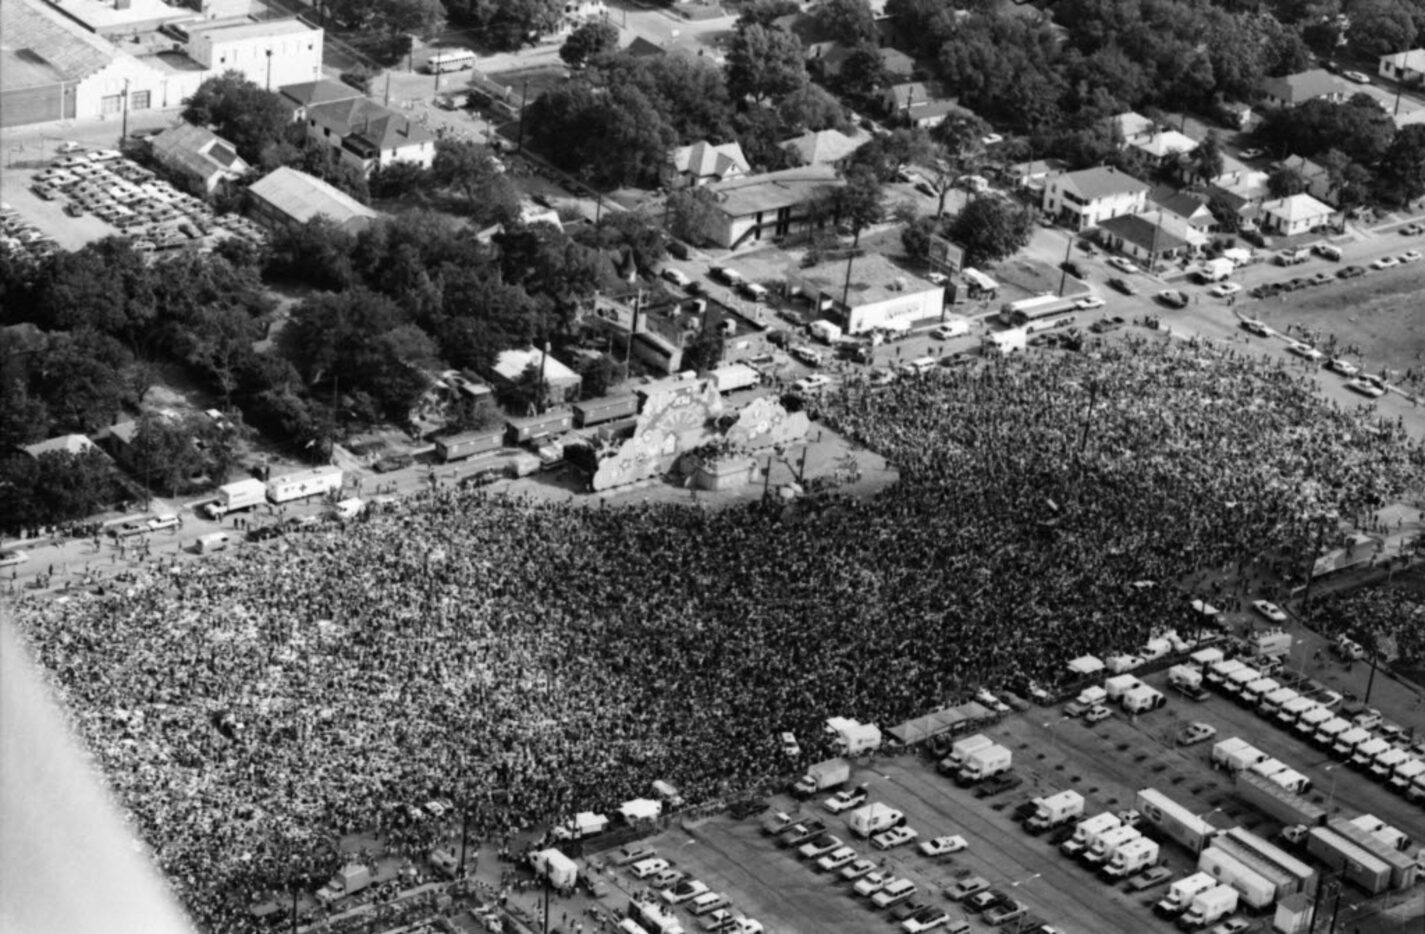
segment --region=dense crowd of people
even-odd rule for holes
[[[470,808],[474,832],[492,835],[647,794],[652,780],[665,778],[696,804],[788,771],[776,734],[793,730],[813,757],[822,719],[835,714],[891,726],[983,685],[1051,684],[1069,657],[1141,646],[1152,628],[1187,623],[1187,601],[1177,584],[1197,568],[1304,550],[1318,514],[1362,515],[1410,489],[1425,473],[1425,449],[1368,412],[1324,403],[1308,380],[1274,362],[1209,348],[1132,340],[1085,355],[1023,356],[948,369],[876,389],[852,385],[823,402],[825,421],[899,467],[901,481],[869,501],[835,497],[722,509],[650,504],[620,508],[542,503],[448,487],[426,490],[395,514],[212,560],[151,569],[120,592],[75,595],[21,609],[20,625],[155,857],[206,931],[242,930],[248,893],[283,881],[297,864],[324,875],[337,867],[324,840],[376,825],[414,850],[426,843],[408,809],[440,796]]]

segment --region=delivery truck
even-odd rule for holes
[[[1061,826],[1082,816],[1085,802],[1081,794],[1072,790],[1066,790],[1047,797],[1033,798],[1032,803],[1036,804],[1036,811],[1026,819],[1024,827],[1032,833],[1038,833]]]
[[[372,882],[371,870],[364,865],[352,863],[339,870],[327,884],[316,893],[317,900],[327,904],[361,891],[370,886]]]
[[[854,832],[863,837],[868,837],[904,823],[905,818],[903,813],[882,803],[876,802],[851,811],[846,821]]]
[[[1248,905],[1260,909],[1272,904],[1277,896],[1277,881],[1260,871],[1252,863],[1249,856],[1239,851],[1235,852],[1215,845],[1207,848],[1199,857],[1198,868],[1209,873],[1221,882],[1230,885]]]
[[[1189,665],[1175,665],[1169,669],[1168,678],[1169,684],[1180,693],[1194,701],[1203,701],[1208,697],[1208,693],[1204,687],[1204,676],[1200,668]]]
[[[1198,896],[1217,886],[1217,880],[1207,873],[1197,872],[1171,884],[1163,899],[1156,903],[1155,909],[1159,914],[1171,917],[1180,915],[1187,910]]]
[[[1232,773],[1238,772],[1266,758],[1266,754],[1261,752],[1244,740],[1237,737],[1232,737],[1214,744],[1211,755],[1211,762],[1214,767]]]
[[[1260,711],[1262,699],[1272,692],[1281,688],[1281,684],[1273,678],[1263,677],[1246,685],[1243,689],[1241,698],[1243,705]]]
[[[1278,713],[1285,704],[1294,700],[1299,699],[1300,695],[1294,689],[1287,687],[1278,687],[1278,688],[1262,696],[1258,702],[1258,711],[1262,716],[1276,719]]]
[[[1104,685],[1108,700],[1112,702],[1119,702],[1127,692],[1143,684],[1137,677],[1131,674],[1121,674],[1106,678]]]
[[[1204,674],[1207,682],[1225,690],[1227,681],[1233,673],[1246,667],[1245,663],[1236,659],[1224,659],[1207,666]]]
[[[1272,757],[1268,757],[1249,766],[1249,771],[1264,778],[1270,778],[1277,773],[1286,771],[1288,767],[1285,763]]]
[[[982,341],[982,353],[987,356],[1005,355],[1024,351],[1028,345],[1028,333],[1026,329],[1021,327],[988,333]]]
[[[1243,665],[1245,666],[1231,673],[1224,682],[1223,689],[1230,696],[1240,702],[1247,685],[1259,680],[1264,677],[1258,669]]]
[[[1092,846],[1087,849],[1082,856],[1082,860],[1090,865],[1098,866],[1106,864],[1120,847],[1132,840],[1140,838],[1143,834],[1134,827],[1130,826],[1121,826],[1099,835]]]
[[[1197,666],[1205,671],[1208,667],[1223,661],[1225,657],[1224,652],[1219,648],[1211,646],[1192,652],[1189,658],[1192,664]]]
[[[1073,835],[1059,847],[1064,855],[1077,858],[1090,848],[1103,833],[1122,827],[1122,821],[1118,816],[1109,812],[1104,812],[1082,820],[1074,829]]]
[[[1102,873],[1108,878],[1118,880],[1126,877],[1156,864],[1159,857],[1160,848],[1157,842],[1144,837],[1139,837],[1119,847],[1110,860],[1102,869]]]
[[[988,737],[982,734],[975,734],[956,741],[952,744],[949,755],[940,762],[938,768],[943,774],[956,775],[965,764],[969,755],[977,751],[994,745],[993,741]]]
[[[1393,790],[1408,797],[1414,783],[1425,780],[1425,760],[1415,757],[1409,757],[1403,762],[1396,766],[1390,776],[1389,783]]]
[[[749,366],[739,363],[733,363],[716,368],[708,374],[718,392],[724,394],[742,390],[754,388],[760,384],[760,375],[758,371]]]
[[[1218,831],[1205,819],[1155,788],[1145,788],[1137,792],[1135,806],[1143,821],[1159,835],[1177,843],[1196,855],[1206,847]]]
[[[1220,884],[1194,898],[1191,905],[1179,920],[1179,926],[1188,930],[1200,928],[1215,924],[1236,910],[1239,899],[1239,892],[1230,885]]]
[[[1300,795],[1308,794],[1313,786],[1311,779],[1298,771],[1287,768],[1267,777],[1269,781],[1290,792]]]
[[[1302,715],[1317,707],[1317,702],[1294,691],[1294,696],[1283,701],[1275,712],[1274,717],[1282,726],[1294,729]]]
[[[1149,712],[1165,705],[1167,699],[1162,693],[1149,685],[1141,683],[1123,693],[1121,700],[1122,707],[1128,714],[1139,714]]]
[[[211,519],[218,520],[231,513],[247,510],[267,502],[267,486],[259,479],[246,479],[218,487],[216,499],[203,507],[204,511]]]
[[[1370,771],[1371,766],[1377,757],[1394,747],[1384,739],[1373,736],[1356,746],[1351,759],[1351,765],[1363,771]]]
[[[550,886],[555,890],[572,891],[578,876],[578,868],[575,862],[557,848],[550,848],[531,854],[530,861],[537,877],[547,879]]]
[[[1328,750],[1333,748],[1338,737],[1352,728],[1350,722],[1342,717],[1335,716],[1319,725],[1312,740],[1319,747]]]
[[[631,392],[623,395],[601,397],[582,401],[571,405],[574,426],[578,428],[589,428],[608,424],[637,416],[639,408],[639,397]]]
[[[958,784],[969,785],[977,783],[1010,770],[1012,766],[1012,753],[1008,748],[997,744],[978,750],[970,754],[965,764],[956,777]]]
[[[850,778],[850,763],[840,757],[811,765],[803,776],[794,785],[791,792],[798,797],[805,798],[823,791],[834,789],[845,783]]]
[[[321,466],[269,479],[267,486],[267,498],[275,505],[340,491],[343,484],[343,472],[341,468],[330,466]]]
[[[1313,740],[1317,731],[1325,723],[1335,718],[1332,712],[1317,702],[1315,706],[1302,711],[1298,716],[1296,722],[1292,724],[1293,731],[1307,740]]]
[[[1410,755],[1398,747],[1389,747],[1377,755],[1369,765],[1370,775],[1380,781],[1388,781],[1395,769],[1410,759]]]
[[[1358,727],[1352,727],[1337,735],[1334,739],[1332,745],[1332,753],[1338,759],[1345,762],[1351,762],[1357,749],[1371,739],[1372,735],[1368,730]]]
[[[578,840],[593,836],[605,831],[610,822],[606,816],[592,812],[581,812],[569,820],[559,825],[554,829],[553,834],[556,839],[567,840]]]

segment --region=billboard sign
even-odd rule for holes
[[[932,269],[947,275],[953,275],[959,272],[964,264],[964,249],[943,236],[932,234],[929,239],[929,261]]]

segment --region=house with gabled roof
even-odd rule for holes
[[[1323,202],[1335,203],[1334,187],[1330,172],[1323,166],[1302,156],[1292,155],[1273,164],[1274,169],[1293,172],[1305,182],[1307,194]]]
[[[1382,56],[1379,60],[1378,73],[1382,77],[1408,85],[1412,84],[1417,85],[1425,83],[1425,47]]]
[[[747,175],[752,170],[738,142],[734,141],[716,145],[703,140],[691,145],[676,148],[670,151],[662,170],[664,186],[677,188],[693,187]]]
[[[818,131],[811,131],[797,137],[779,143],[779,148],[794,153],[803,165],[838,165],[868,140],[866,135],[851,136],[834,129]]]
[[[1165,187],[1154,191],[1151,196],[1151,201],[1160,209],[1164,211],[1187,228],[1205,235],[1214,231],[1217,225],[1216,221],[1209,208],[1207,198],[1198,195]]]
[[[1264,79],[1260,86],[1266,104],[1281,107],[1295,107],[1310,100],[1323,99],[1340,102],[1349,96],[1350,88],[1342,79],[1323,69],[1312,69],[1291,75]]]
[[[206,194],[211,194],[227,183],[238,180],[250,170],[250,165],[238,155],[233,145],[206,128],[184,122],[161,133],[149,142],[155,159],[170,171],[190,182]]]
[[[1045,183],[1042,207],[1044,212],[1059,222],[1076,230],[1096,227],[1108,219],[1145,210],[1149,186],[1131,175],[1112,166],[1101,166],[1049,177]]]
[[[307,108],[306,127],[308,139],[330,147],[337,152],[342,160],[366,173],[399,162],[411,162],[430,169],[435,155],[435,135],[408,116],[363,97],[353,99],[313,105]]]
[[[1191,251],[1191,245],[1184,235],[1185,227],[1161,209],[1139,214],[1124,215],[1111,218],[1099,225],[1098,237],[1105,246],[1147,263],[1179,257]]]
[[[707,189],[714,194],[713,216],[703,235],[722,247],[734,248],[750,240],[784,236],[805,227],[812,217],[813,207],[830,189],[844,184],[832,166],[815,165],[756,175],[750,175],[708,185]]]
[[[66,434],[21,447],[31,457],[38,458],[45,454],[59,452],[79,456],[98,449],[87,436],[80,434]]]
[[[294,121],[305,121],[308,108],[312,106],[353,100],[364,96],[360,91],[343,82],[326,79],[286,85],[279,89],[279,94],[285,104],[291,107]]]

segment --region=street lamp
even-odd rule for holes
[[[120,145],[122,149],[123,142],[127,137],[127,125],[129,101],[130,78],[123,78],[124,88],[122,106],[122,121]]]
[[[271,88],[271,78],[272,60],[273,52],[271,48],[268,48],[265,53],[267,62],[266,65],[266,90],[270,92]]]
[[[1017,888],[1042,877],[1042,873],[1036,873],[1026,878],[1009,884],[1009,888]],[[1021,913],[1016,925],[1016,934],[1023,934],[1024,929],[1028,916],[1027,909]],[[1021,901],[1020,903],[1021,908],[1025,907]]]

